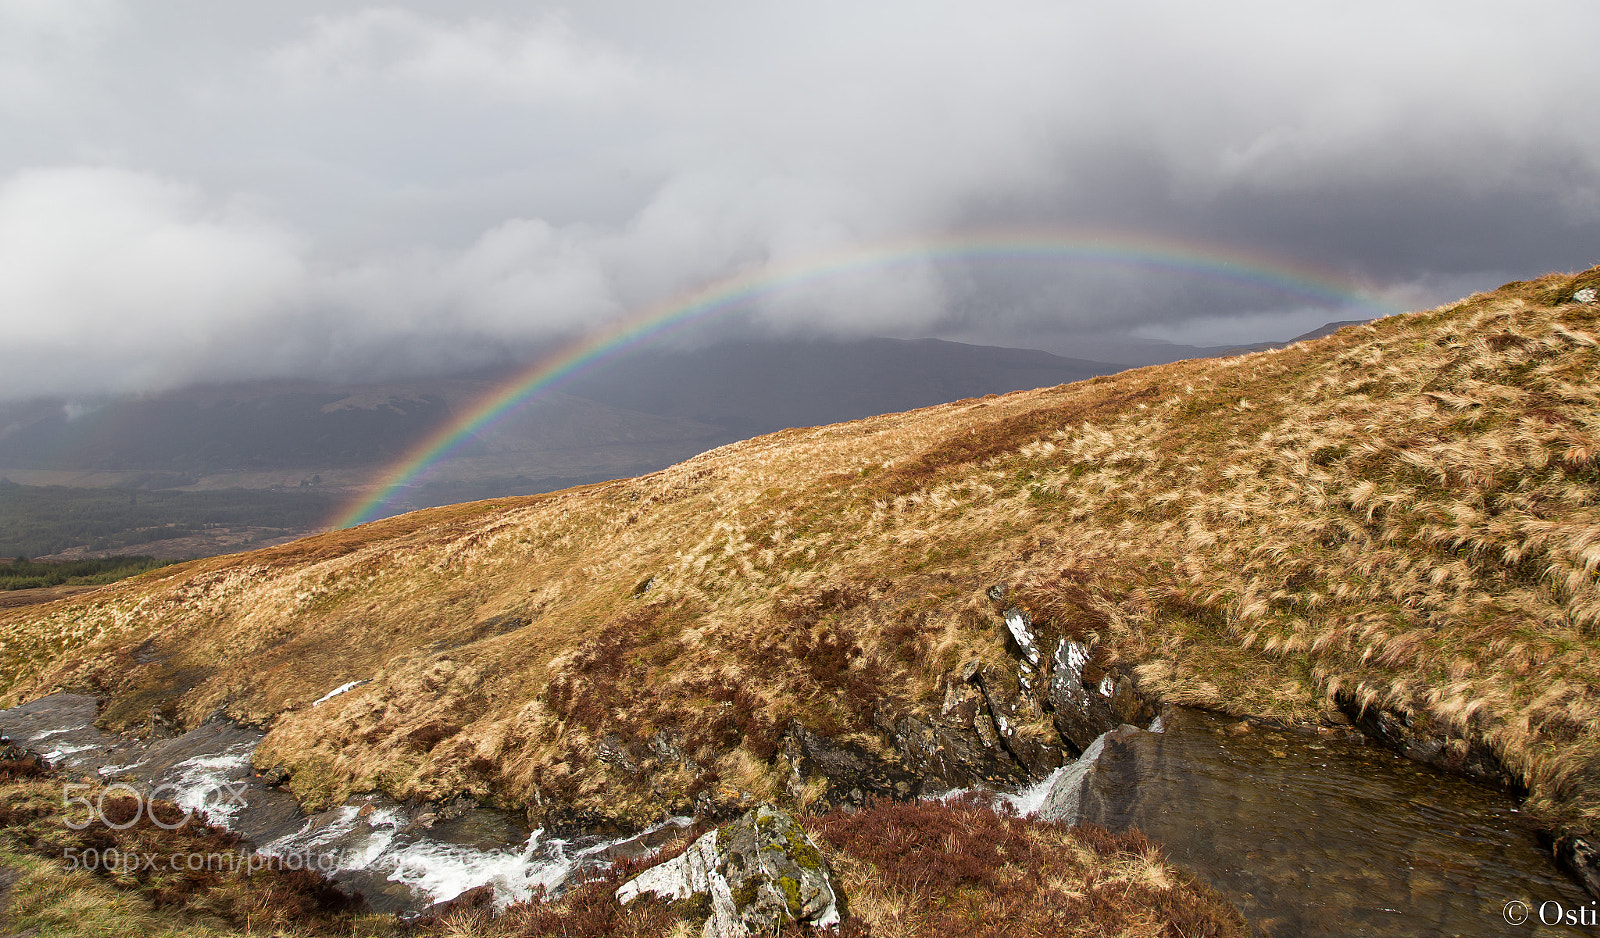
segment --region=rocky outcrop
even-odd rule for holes
[[[802,792],[811,780],[820,780],[824,786],[815,806],[854,808],[864,806],[869,800],[884,799],[904,801],[922,794],[923,780],[915,771],[876,756],[860,746],[838,742],[816,733],[797,723],[792,726],[785,743],[784,754],[790,765],[790,795],[800,802]]]
[[[1134,727],[1126,726],[1103,734],[1089,744],[1078,759],[1061,770],[1052,780],[1038,808],[1038,816],[1044,820],[1059,821],[1071,826],[1085,819],[1088,813],[1085,794],[1091,790],[1090,781],[1108,741],[1115,737],[1120,739],[1141,731]]]
[[[1121,724],[1148,724],[1157,714],[1138,692],[1131,673],[1121,673],[1096,663],[1097,653],[1088,641],[1038,626],[1023,607],[1001,605],[1006,589],[998,584],[989,590],[1010,657],[1002,662],[973,659],[945,678],[944,696],[938,710],[895,715],[874,713],[873,726],[899,750],[901,770],[913,776],[905,785],[930,792],[973,787],[1007,788],[1045,777],[1087,749],[1097,737]],[[856,785],[864,793],[904,798],[898,791]],[[827,772],[827,759],[809,762]],[[802,748],[814,748],[802,737]]]
[[[774,933],[789,921],[820,928],[835,928],[841,920],[839,896],[823,857],[792,816],[772,806],[764,804],[733,823],[701,836],[681,855],[649,869],[623,884],[616,892],[617,901],[625,905],[645,892],[670,901],[704,900],[710,910],[701,934],[706,938],[742,938],[749,935]]]

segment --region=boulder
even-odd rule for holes
[[[1094,810],[1096,784],[1099,780],[1100,759],[1108,745],[1114,745],[1147,733],[1133,726],[1125,725],[1104,733],[1089,743],[1077,760],[1061,768],[1053,775],[1037,810],[1037,816],[1042,819],[1073,825],[1086,820],[1104,824],[1106,819]]]
[[[840,904],[830,873],[819,851],[792,816],[770,805],[762,805],[732,823],[699,837],[682,855],[652,867],[620,886],[615,895],[624,906],[646,891],[671,902],[704,898],[710,910],[702,932],[703,938],[742,938],[749,935],[775,933],[787,922],[832,929],[840,923]]]

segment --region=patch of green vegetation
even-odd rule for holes
[[[64,585],[103,585],[173,563],[146,556],[128,556],[60,562],[36,562],[20,556],[8,563],[0,561],[0,591],[48,587]]]

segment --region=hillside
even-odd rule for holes
[[[1039,642],[1082,642],[1086,686],[1104,679],[1118,715],[1174,701],[1289,724],[1362,724],[1457,770],[1518,781],[1545,823],[1587,829],[1600,822],[1600,384],[1600,305],[1570,299],[1600,283],[1600,270],[1551,276],[1277,350],[1146,368],[1089,381],[777,434],[729,445],[641,478],[413,513],[256,552],[186,563],[50,605],[0,612],[0,686],[13,704],[65,687],[103,696],[106,723],[134,729],[159,717],[191,726],[218,710],[270,729],[256,765],[285,767],[294,792],[315,805],[374,788],[404,799],[468,793],[544,816],[570,813],[619,822],[657,816],[695,799],[752,795],[805,802],[846,798],[823,782],[793,786],[790,767],[848,751],[884,791],[931,757],[947,782],[1035,777],[1082,747],[1071,727],[1028,700],[1029,670],[1005,617],[1021,609]],[[1001,746],[976,754],[952,721],[977,686],[995,711],[1009,699]],[[331,689],[366,682],[317,705]]]

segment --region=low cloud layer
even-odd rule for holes
[[[1600,125],[1592,120],[1600,63],[1578,40],[1600,26],[1593,4],[1347,4],[1309,9],[1277,3],[1086,5],[1033,2],[767,5],[703,2],[313,4],[306,0],[223,11],[200,0],[0,0],[0,398],[137,390],[244,377],[363,377],[484,365],[599,328],[728,276],[798,266],[892,240],[1000,228],[1122,233],[1317,269],[1401,308],[1432,304],[1512,278],[1600,263]],[[799,283],[753,302],[741,327],[796,333],[929,335],[1074,352],[1118,335],[1206,344],[1288,336],[1351,312],[1322,301],[1152,268],[954,259],[906,260]]]

